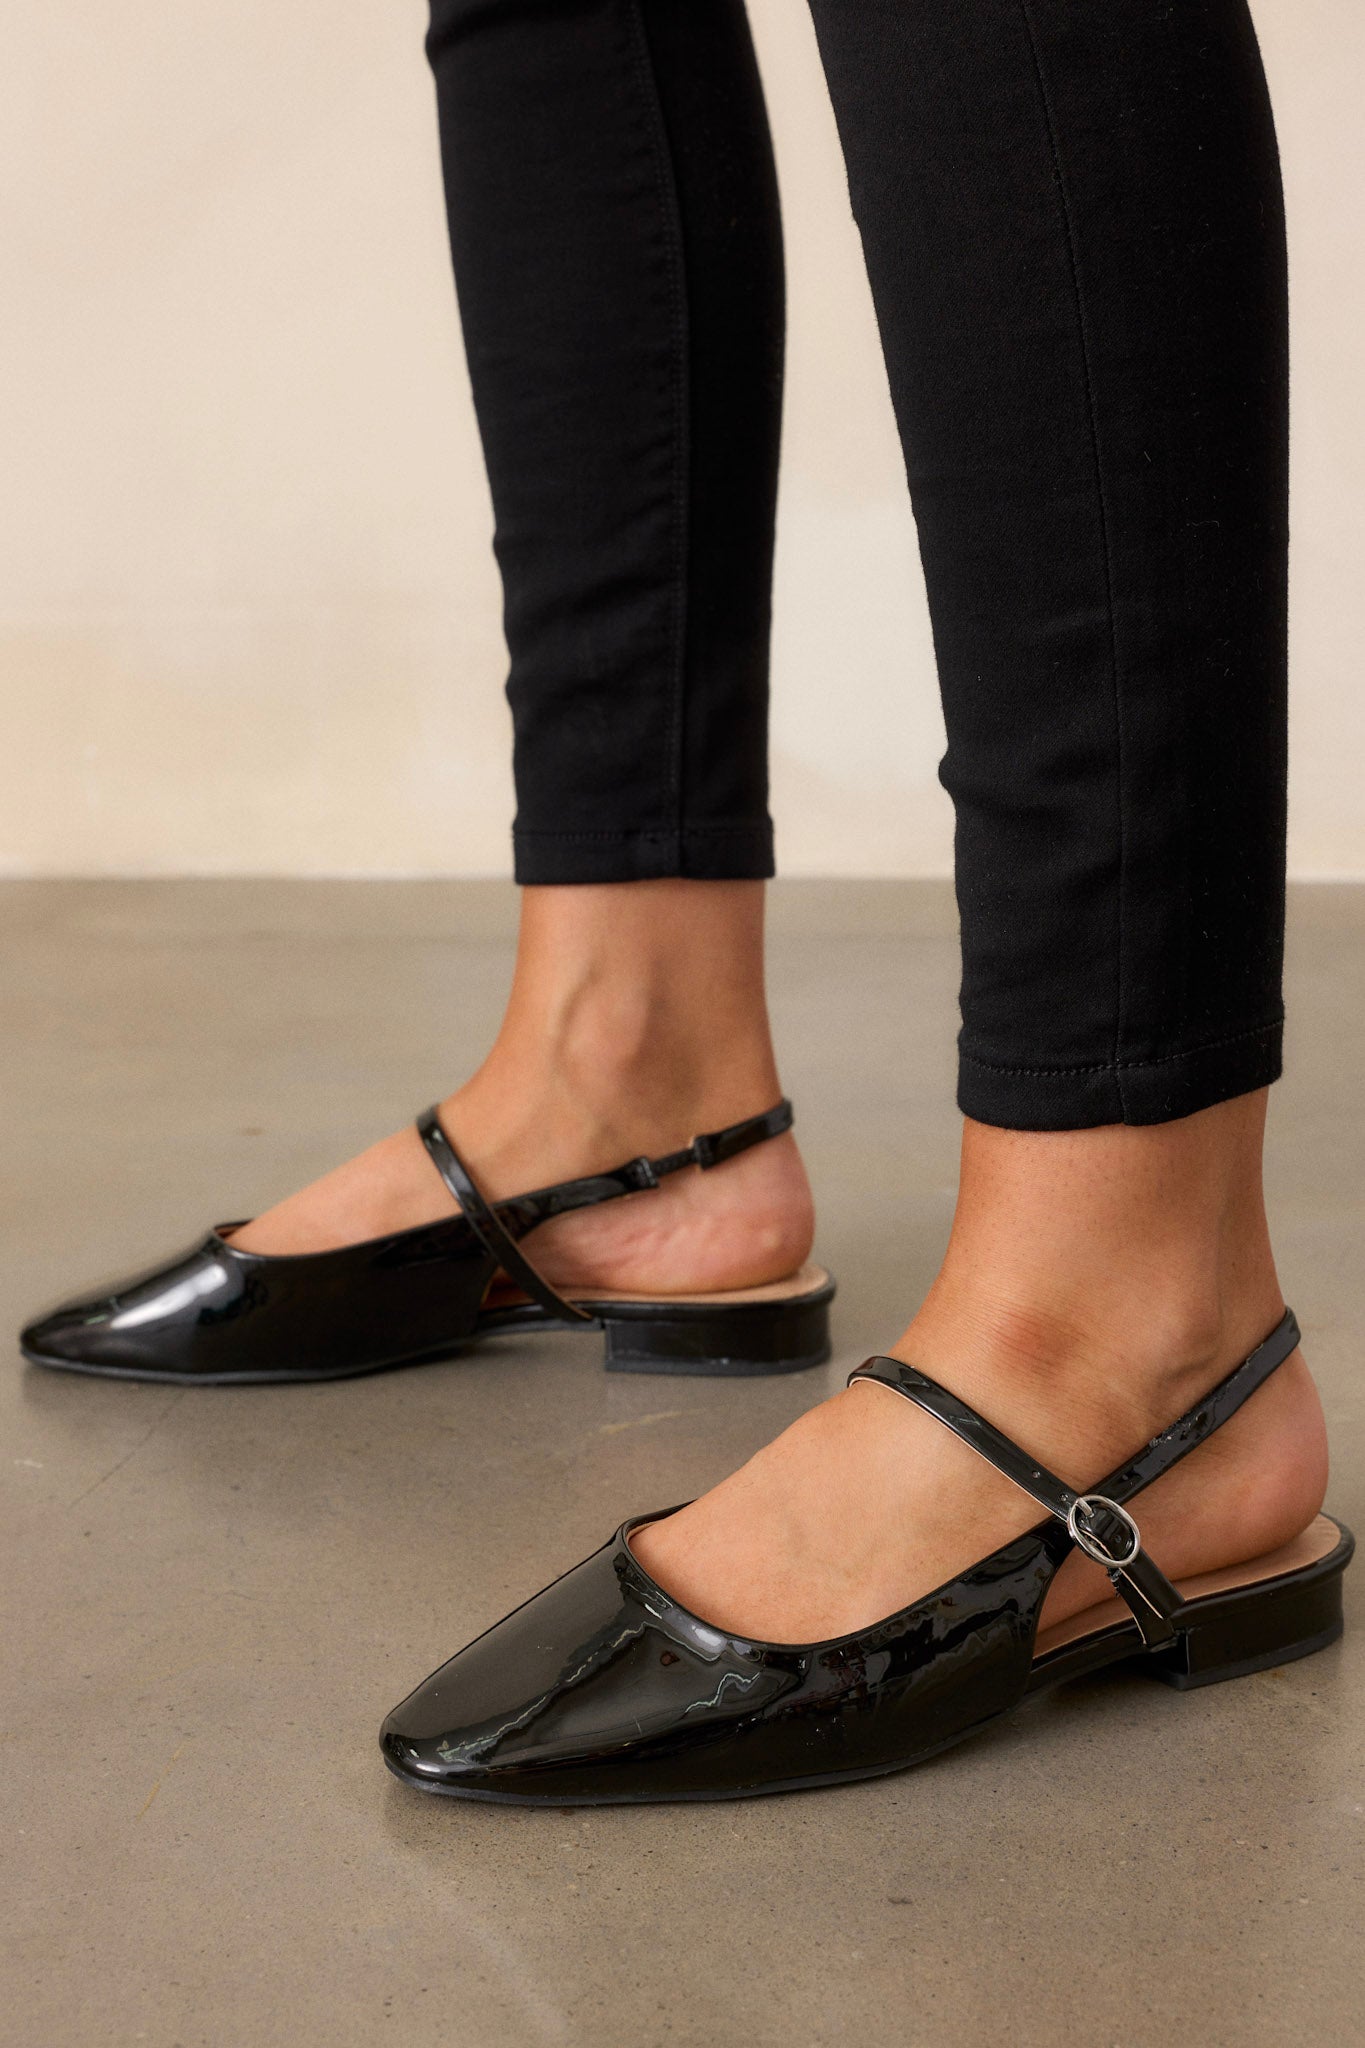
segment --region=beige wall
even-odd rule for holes
[[[12,8],[0,87],[0,441],[5,469],[0,521],[0,872],[41,873],[485,873],[505,870],[511,799],[490,519],[448,281],[420,0],[127,0],[120,6]],[[789,231],[791,343],[777,597],[774,798],[786,871],[902,874],[947,871],[951,820],[934,776],[941,735],[911,521],[857,245],[805,10],[797,0],[754,0],[753,14],[770,92]],[[1365,9],[1359,0],[1260,0],[1256,8],[1280,122],[1291,210],[1296,386],[1292,867],[1300,874],[1365,874],[1362,505],[1365,500],[1365,405],[1360,367],[1365,308]]]

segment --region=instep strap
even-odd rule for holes
[[[954,1394],[914,1366],[886,1357],[873,1357],[849,1375],[849,1383],[861,1378],[879,1381],[929,1412],[1066,1526],[1075,1544],[1088,1556],[1105,1567],[1115,1587],[1131,1606],[1144,1640],[1153,1649],[1175,1639],[1172,1618],[1181,1604],[1180,1595],[1141,1548],[1140,1533],[1125,1504],[1221,1427],[1293,1352],[1301,1334],[1291,1310],[1253,1353],[1180,1420],[1151,1440],[1137,1456],[1086,1492],[1077,1493]]]
[[[520,1250],[493,1207],[486,1201],[441,1125],[436,1105],[417,1118],[417,1129],[430,1156],[447,1187],[459,1205],[473,1233],[510,1279],[553,1317],[571,1322],[592,1323],[592,1316],[560,1295],[536,1270]]]

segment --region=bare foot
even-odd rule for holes
[[[782,1095],[770,1041],[762,978],[762,884],[669,882],[525,890],[517,967],[507,1012],[494,1048],[475,1076],[441,1104],[442,1122],[487,1196],[498,1199],[682,1147],[700,1132],[719,1129],[771,1107]],[[721,1290],[781,1280],[801,1266],[813,1244],[814,1215],[810,1188],[794,1138],[785,1134],[708,1171],[685,1169],[650,1191],[549,1221],[528,1239],[529,1254],[552,1283],[672,1292]],[[413,1128],[408,1126],[270,1209],[234,1234],[241,1249],[276,1255],[328,1250],[449,1216],[455,1207]]]
[[[808,1179],[793,1137],[786,1133],[706,1172],[686,1168],[652,1190],[549,1221],[525,1241],[538,1269],[554,1284],[670,1293],[746,1287],[784,1278],[799,1268],[813,1247],[814,1211]],[[281,1203],[233,1234],[239,1248],[278,1255],[324,1250],[397,1231],[454,1214],[456,1208],[412,1127],[407,1127]],[[527,1143],[522,1166],[504,1155],[496,1170],[482,1164],[480,1150],[464,1138],[459,1094],[443,1106],[443,1119],[486,1193],[495,1199],[619,1164],[646,1149],[658,1155],[689,1142],[693,1131],[669,1129],[647,1146],[613,1143],[608,1133],[577,1149],[553,1144],[546,1133]]]
[[[689,1609],[713,1625],[753,1638],[790,1644],[824,1640],[872,1625],[936,1588],[1043,1518],[1038,1506],[932,1417],[878,1384],[863,1382],[811,1411],[720,1486],[679,1513],[636,1532],[631,1546],[648,1571]],[[1296,1354],[1218,1434],[1132,1503],[1145,1547],[1169,1578],[1176,1579],[1262,1555],[1299,1533],[1321,1508],[1326,1482],[1326,1440],[1318,1395],[1301,1354]],[[1095,1483],[1180,1411],[1164,1415],[1135,1436],[1093,1410],[1081,1424],[1067,1395],[1048,1427],[1012,1424],[1006,1389],[992,1402],[974,1394],[974,1404],[1074,1487]],[[1076,1553],[1060,1570],[1043,1609],[1046,1626],[1107,1597],[1111,1589],[1102,1570]]]
[[[1262,1092],[1167,1125],[1047,1134],[1009,1132],[967,1124],[957,1216],[943,1269],[895,1352],[940,1380],[1074,1487],[1092,1486],[1193,1405],[1273,1329],[1283,1312],[1261,1200]],[[676,1597],[711,1624],[770,1641],[813,1642],[865,1627],[898,1611],[1039,1521],[1039,1507],[935,1419],[880,1385],[859,1383],[808,1414],[712,1493],[631,1538],[640,1561]],[[1228,1424],[1133,1504],[1146,1549],[1172,1579],[1263,1555],[1301,1532],[1322,1506],[1328,1465],[1322,1411],[1307,1366],[1297,1352]],[[1049,1625],[1107,1595],[1103,1571],[1078,1555],[1060,1570],[1043,1613]]]

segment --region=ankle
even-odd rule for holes
[[[1019,1414],[1061,1417],[1061,1431],[1089,1451],[1111,1442],[1133,1446],[1183,1412],[1268,1334],[1283,1312],[1261,1197],[1260,1145],[1264,1097],[1247,1097],[1172,1125],[1051,1134],[1005,1132],[967,1126],[959,1207],[943,1269],[898,1349],[946,1376],[966,1398],[1008,1403]]]
[[[701,1130],[718,1129],[771,1107],[781,1093],[766,1007],[760,990],[752,1001],[730,1000],[722,1007],[699,1007],[666,976],[643,976],[638,979],[602,978],[567,994],[537,1032],[539,1073],[549,1087],[582,1102],[616,1131],[628,1124],[641,1135],[641,1150],[686,1140]],[[513,1027],[519,1061],[527,1034]]]
[[[597,1166],[613,1163],[615,1153],[660,1151],[768,1108],[781,1095],[767,1014],[763,969],[763,885],[672,881],[526,890],[513,988],[499,1036],[489,1058],[451,1106],[469,1136],[468,1118],[502,1124],[539,1118],[573,1125],[576,1142],[589,1144]]]
[[[1270,1332],[1284,1311],[1277,1289],[1262,1287],[1253,1301],[1230,1302],[1212,1290],[1142,1285],[1126,1295],[1110,1274],[1097,1273],[1091,1300],[1065,1299],[1040,1276],[1032,1292],[1020,1281],[1008,1289],[993,1288],[979,1269],[967,1279],[943,1272],[895,1350],[945,1377],[969,1401],[979,1396],[989,1415],[1004,1400],[1017,1409],[1057,1416],[1085,1442],[1097,1436],[1136,1447],[1194,1404]]]

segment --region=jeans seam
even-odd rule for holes
[[[1125,998],[1124,913],[1127,861],[1127,826],[1124,795],[1124,733],[1112,538],[1103,467],[1089,330],[1082,291],[1076,227],[1063,170],[1057,129],[1029,0],[1017,0],[1040,99],[1063,226],[1075,313],[1098,512],[1106,594],[1114,720],[1118,866],[1115,951],[1115,1015],[1112,1066],[1125,1115],[1121,1070],[1149,1062],[1126,1061],[1121,1058]],[[1005,1069],[1022,1073],[1053,1070]],[[1101,1069],[1054,1070],[1081,1072]]]
[[[987,1060],[959,1047],[960,1059],[990,1072],[1033,1078],[1065,1078],[1083,1075],[1152,1068],[1176,1063],[1250,1039],[1263,1037],[1284,1028],[1283,1014],[1263,1024],[1189,1047],[1179,1052],[1161,1056],[1108,1061],[1064,1067],[1026,1067],[1007,1065]]]
[[[646,112],[669,271],[674,356],[672,425],[674,445],[673,502],[674,525],[670,697],[666,734],[666,778],[672,806],[672,834],[680,861],[684,803],[683,734],[686,689],[688,536],[691,462],[690,433],[689,346],[686,273],[680,209],[669,144],[640,0],[626,0],[631,48],[638,87]]]

